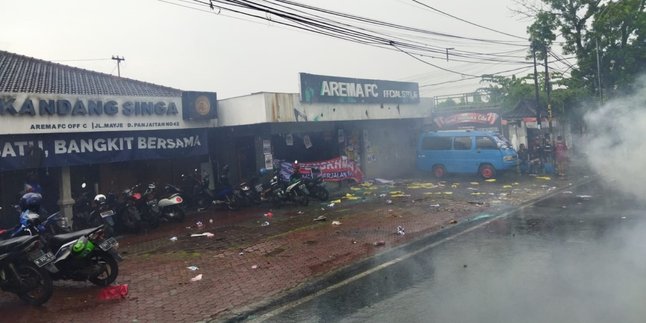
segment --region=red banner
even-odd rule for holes
[[[303,176],[308,177],[312,177],[312,168],[317,168],[321,171],[318,176],[322,177],[324,181],[331,182],[341,181],[351,179],[357,182],[362,182],[363,178],[363,174],[358,165],[352,160],[344,156],[339,157],[324,161],[310,162],[299,162],[301,168],[300,171]],[[289,178],[288,174],[291,174],[292,170],[292,163],[282,161],[281,164],[281,173],[287,173],[282,175],[286,178]]]

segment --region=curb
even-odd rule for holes
[[[475,213],[456,225],[439,230],[387,250],[381,253],[345,266],[286,291],[272,299],[258,302],[241,308],[234,312],[211,321],[240,322],[249,319],[256,318],[272,310],[314,294],[318,291],[342,282],[382,264],[393,261],[405,253],[411,253],[417,250],[439,242],[450,237],[476,227],[510,215],[519,210],[557,195],[566,190],[589,184],[597,180],[593,176],[573,183],[562,188],[551,191],[544,195],[526,201],[517,206],[506,207],[490,212]]]

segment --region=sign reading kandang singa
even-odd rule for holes
[[[385,104],[414,104],[420,102],[418,83],[389,81],[381,80],[361,79],[319,75],[300,73],[301,102],[308,103],[356,103]]]
[[[183,118],[183,103],[181,97],[139,97],[135,96],[115,97],[100,95],[60,95],[54,94],[0,93],[0,127],[2,133],[20,134],[25,133],[76,132],[143,130],[172,129],[202,127],[208,124],[208,119],[214,115],[216,106],[215,97],[209,95],[207,100],[202,100],[198,106],[203,114],[204,119],[191,118],[190,120]]]

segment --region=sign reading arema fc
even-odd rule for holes
[[[333,76],[329,76],[300,73],[301,102],[308,103],[354,103],[377,104],[415,104],[420,102],[418,83],[349,78]]]

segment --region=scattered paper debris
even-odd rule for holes
[[[457,224],[458,222],[458,221],[454,219],[449,222],[451,224]]]
[[[341,222],[339,221],[332,221],[332,225],[338,225],[336,226],[341,225]]]
[[[512,188],[512,185],[503,185],[503,189],[507,189]]]
[[[324,216],[322,215],[318,217],[313,220],[319,222],[323,221],[325,221],[328,219]]]
[[[304,212],[299,210],[297,213],[299,215],[303,215],[304,213]]]
[[[331,203],[327,205],[329,208],[333,208],[335,205],[335,203]],[[323,207],[322,210],[324,210]]]
[[[178,240],[179,239],[175,236],[174,236],[170,238],[171,239],[169,240],[174,242]]]
[[[271,212],[267,212],[263,214],[265,215],[264,216],[270,219],[273,217],[273,213]]]
[[[372,244],[375,246],[383,246],[385,245],[385,241],[381,240],[382,241],[377,241]]]
[[[204,237],[211,238],[215,235],[214,234],[209,232],[205,232],[203,233],[195,234],[191,234],[191,237]]]
[[[396,232],[399,235],[405,235],[405,231],[403,227],[402,226],[398,226]]]
[[[592,199],[592,196],[590,195],[577,195],[576,197],[579,199],[584,200],[588,200]]]
[[[213,219],[209,219],[209,223],[212,223],[210,224],[214,223],[214,220]]]
[[[257,269],[258,267],[258,265],[253,265],[252,264],[251,269]]]
[[[492,178],[493,179],[486,179],[485,182],[496,182],[496,179]]]
[[[261,227],[265,227],[270,225],[270,222],[266,221],[265,220],[262,224],[261,222]]]
[[[551,180],[551,177],[543,176],[537,176],[534,178],[547,181]]]
[[[387,205],[388,204],[392,204],[393,202],[393,201],[389,199],[390,200],[386,200]]]
[[[198,275],[190,279],[191,283],[192,282],[200,281],[201,280],[203,276],[202,274],[198,274]]]
[[[391,185],[395,183],[393,180],[389,180],[380,178],[375,178],[375,181],[380,184],[389,184]]]
[[[200,269],[196,266],[190,266],[186,267],[186,268],[192,271],[195,271]]]
[[[430,207],[434,207],[435,208],[440,207],[440,204],[431,204]]]
[[[479,182],[470,182],[470,185],[479,185]]]

